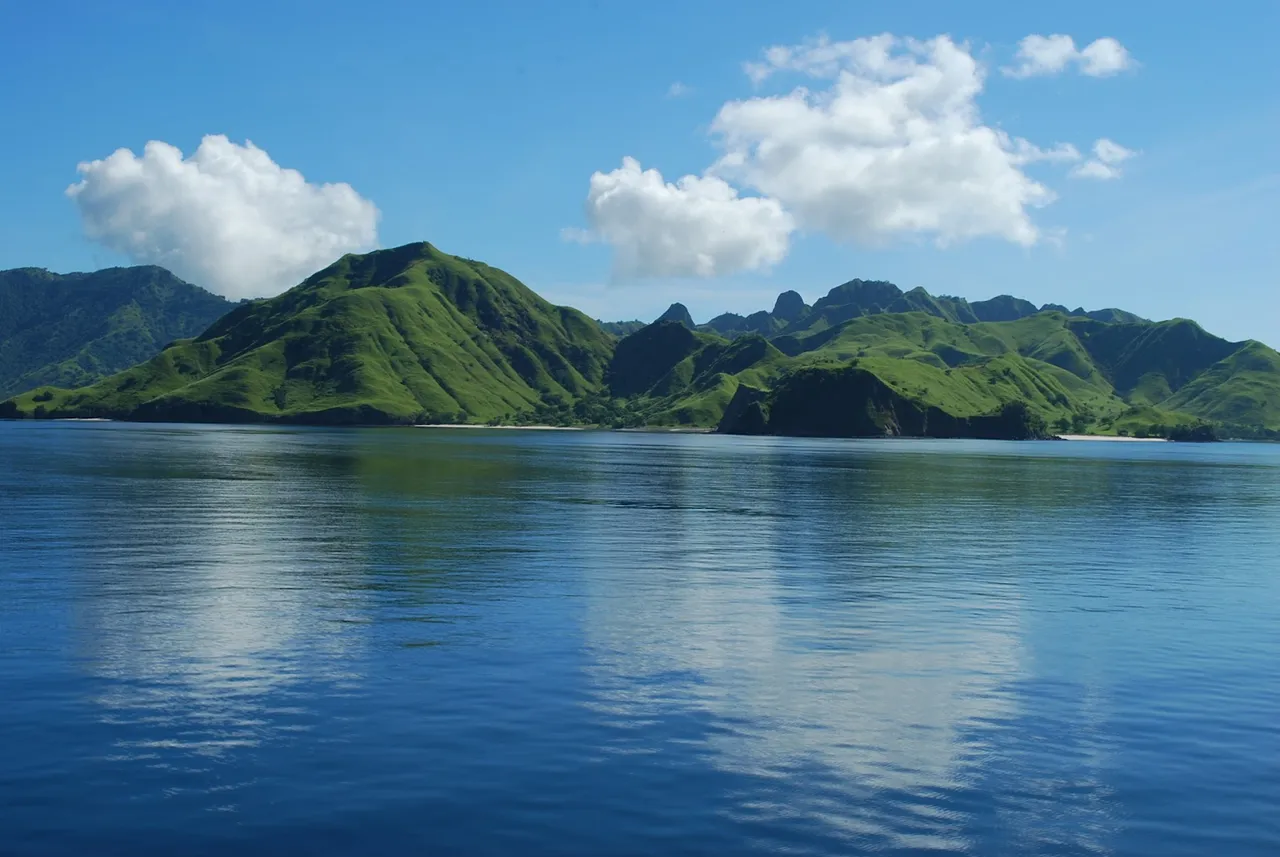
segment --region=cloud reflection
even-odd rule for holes
[[[360,541],[349,538],[356,519],[347,512],[359,501],[351,485],[334,472],[309,470],[295,453],[292,464],[301,468],[289,482],[260,477],[279,464],[270,458],[285,449],[278,434],[273,439],[249,432],[188,431],[176,445],[170,437],[173,461],[141,462],[136,458],[117,465],[118,489],[125,506],[138,513],[125,522],[100,505],[86,525],[105,528],[100,542],[85,553],[77,620],[88,670],[104,680],[94,701],[104,707],[106,720],[153,726],[129,738],[139,749],[176,748],[208,755],[260,743],[269,729],[300,727],[300,717],[289,717],[289,696],[316,681],[339,687],[356,678],[350,663],[358,635],[344,632],[345,623],[363,613],[360,592],[349,586],[332,586],[332,577],[359,563]],[[148,478],[153,467],[166,474],[161,478]],[[175,479],[172,468],[188,469]]]

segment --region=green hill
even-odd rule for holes
[[[198,337],[177,342],[147,362],[81,390],[37,390],[18,398],[9,409],[53,416],[92,416],[157,420],[282,421],[324,423],[395,423],[419,420],[458,421],[502,418],[599,392],[612,350],[612,338],[579,311],[549,304],[506,273],[478,262],[449,256],[423,243],[342,259],[277,298],[242,305]]]
[[[1039,308],[1008,295],[974,303],[880,281],[850,280],[809,307],[795,291],[781,294],[772,311],[743,316],[727,314],[698,327],[681,303],[620,339],[574,309],[552,306],[510,276],[485,264],[444,254],[425,243],[344,258],[277,298],[240,305],[194,339],[181,339],[150,359],[84,388],[69,390],[42,385],[0,405],[0,415],[178,420],[332,423],[493,422],[718,427],[723,431],[851,435],[897,433],[973,437],[1035,437],[1052,431],[1201,436],[1209,422],[1226,433],[1259,437],[1280,434],[1280,355],[1258,342],[1230,343],[1183,319],[1152,323],[1118,310],[1066,311],[1059,304]]]
[[[682,329],[688,343],[680,355],[682,370],[663,375],[668,380],[641,393],[632,407],[649,421],[709,425],[719,410],[724,431],[744,427],[730,405],[739,389],[755,389],[768,416],[755,430],[807,434],[831,433],[830,415],[847,414],[850,421],[837,434],[858,433],[873,425],[894,433],[927,424],[940,436],[984,436],[1013,424],[1000,421],[1011,405],[1025,406],[1030,423],[1061,431],[1160,435],[1207,420],[1229,428],[1280,430],[1280,355],[1259,343],[1231,343],[1208,334],[1188,321],[1109,324],[1055,311],[1040,312],[1009,321],[958,324],[920,311],[857,316],[834,326],[777,336],[767,342],[770,353],[740,367],[713,369],[708,355],[723,352],[730,342]],[[621,355],[633,339],[637,345],[658,333],[656,324],[619,343]],[[637,396],[637,389],[614,389],[615,396]],[[920,413],[904,417],[903,401]],[[799,404],[806,394],[816,397],[809,407]],[[668,368],[655,360],[654,377]],[[847,396],[862,396],[850,410]],[[866,413],[880,414],[867,423]]]
[[[235,305],[184,281],[161,268],[146,266],[59,275],[37,267],[0,271],[0,398],[44,385],[71,387],[86,385],[152,357],[173,340],[197,335]]]
[[[617,398],[630,400],[633,421],[641,424],[711,426],[717,424],[740,384],[765,384],[778,377],[788,358],[760,335],[744,335],[731,340],[709,333],[692,331],[678,321],[664,320],[653,324],[619,342],[608,372],[610,394]]]

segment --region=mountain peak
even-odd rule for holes
[[[800,294],[793,290],[787,290],[778,295],[772,313],[775,318],[788,322],[793,321],[803,315],[805,311],[809,309]]]
[[[659,318],[655,320],[655,323],[666,321],[675,321],[691,329],[695,327],[694,322],[687,308],[682,303],[676,302],[671,305]]]

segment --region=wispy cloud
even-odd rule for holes
[[[1016,78],[1057,75],[1074,65],[1085,76],[1106,77],[1134,67],[1136,63],[1129,52],[1118,40],[1108,37],[1100,38],[1077,50],[1073,37],[1057,33],[1049,36],[1033,34],[1021,39],[1016,56],[1018,64],[1000,69],[1005,76]]]
[[[1121,165],[1136,155],[1135,151],[1126,148],[1106,138],[1101,138],[1096,141],[1093,147],[1093,157],[1073,169],[1070,174],[1075,177],[1103,180],[1113,180],[1122,176]]]

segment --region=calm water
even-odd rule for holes
[[[438,430],[265,430],[259,428],[0,423],[0,853],[19,855],[389,854],[742,855],[756,854],[1273,855],[1280,853],[1280,447],[1259,445],[821,441],[623,434]]]

